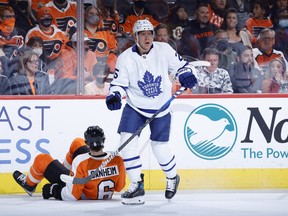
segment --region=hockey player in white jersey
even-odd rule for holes
[[[153,42],[154,33],[153,25],[147,20],[138,20],[135,24],[133,30],[136,44],[126,50],[118,57],[113,80],[110,87],[110,93],[106,99],[106,103],[109,110],[116,110],[121,109],[122,104],[121,99],[126,95],[126,104],[124,108],[118,130],[121,136],[120,143],[124,142],[143,125],[147,118],[149,118],[171,98],[172,94],[172,84],[169,78],[169,72],[177,74],[181,85],[187,88],[191,88],[198,82],[192,72],[194,68],[188,65],[188,63],[181,58],[169,44],[161,42]],[[175,156],[171,151],[168,144],[170,132],[171,114],[168,106],[149,124],[151,133],[150,135],[152,150],[161,168],[166,175],[167,181],[165,197],[170,200],[176,193],[180,181],[180,177],[177,173]],[[130,182],[128,189],[121,196],[123,204],[142,204],[145,202],[144,197],[144,175],[141,173],[142,165],[138,151],[138,135],[121,151],[122,155]]]

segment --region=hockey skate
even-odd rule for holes
[[[173,178],[167,178],[167,182],[165,194],[166,199],[170,200],[171,199],[173,198],[177,191],[178,186],[180,181],[180,177],[178,174]]]
[[[29,186],[26,182],[26,178],[27,176],[19,171],[17,169],[15,172],[14,170],[13,176],[14,180],[24,189],[29,196],[33,196],[31,195],[35,192],[36,188],[36,184],[35,186]]]
[[[144,174],[141,174],[141,181],[135,182],[131,182],[127,190],[122,195],[121,193],[122,202],[123,204],[128,205],[140,205],[145,203],[144,197],[145,193],[144,188]]]

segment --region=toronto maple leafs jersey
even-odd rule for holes
[[[145,116],[149,117],[164,105],[171,97],[172,84],[168,74],[171,73],[176,74],[178,70],[188,63],[182,59],[169,44],[161,42],[153,42],[151,50],[146,54],[140,55],[137,50],[137,46],[135,45],[123,52],[117,59],[113,81],[111,83],[110,92],[119,91],[122,97],[126,95],[126,101],[131,107]],[[160,117],[168,113],[170,109],[166,109],[157,116]]]

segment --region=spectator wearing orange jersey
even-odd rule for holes
[[[105,30],[99,29],[100,17],[100,11],[95,7],[91,5],[86,8],[84,18],[85,16],[85,24],[84,31],[87,35],[90,40],[89,43],[89,47],[94,54],[97,59],[97,70],[108,71],[108,73],[112,74],[114,73],[115,65],[117,57],[117,41],[115,35],[111,34],[109,30]]]
[[[110,30],[111,34],[113,34],[115,35],[119,33],[119,15],[115,7],[116,7],[117,0],[97,0],[97,8],[99,8],[100,14],[100,19],[99,28],[106,31],[106,30]]]
[[[74,34],[71,39],[67,44],[67,48],[63,50],[58,58],[56,63],[56,67],[55,78],[59,78],[62,77],[66,78],[77,79],[77,51],[76,53],[77,45],[77,33],[74,33]],[[90,49],[89,51],[89,47],[88,43],[89,39],[86,34],[84,37],[84,45],[85,49],[84,60],[84,67],[87,73],[91,75],[93,74],[93,70],[95,65],[97,61],[93,53]]]
[[[84,139],[80,137],[73,140],[67,153],[63,165],[49,154],[40,154],[36,156],[32,165],[27,175],[17,170],[12,174],[15,180],[31,197],[33,194],[38,184],[45,178],[50,182],[42,187],[42,195],[44,199],[48,199],[52,197],[58,200],[73,201],[86,199],[95,200],[104,200],[111,199],[115,191],[119,192],[124,188],[126,179],[125,169],[123,159],[117,155],[101,170],[100,170],[98,175],[86,184],[75,184],[62,182],[60,178],[61,174],[73,175],[78,178],[84,178],[99,167],[103,162],[107,160],[111,153],[104,151],[104,143],[106,138],[103,129],[98,126],[90,126],[84,133]]]
[[[46,4],[52,0],[31,0],[31,6],[33,10],[37,11],[38,9]]]
[[[51,94],[76,94],[77,89],[76,83],[79,76],[77,66],[77,62],[78,58],[76,50],[77,48],[77,33],[74,33],[71,39],[67,44],[67,48],[62,51],[56,61],[54,71],[55,69],[55,80],[52,85],[53,89]],[[93,52],[89,48],[88,41],[89,43],[89,39],[86,34],[84,37],[84,45],[85,51],[83,59],[84,61],[84,86],[89,83],[95,80],[93,74],[94,69],[95,71],[95,65],[97,61]],[[58,89],[54,90],[54,87],[58,87],[56,86],[61,87],[59,93]],[[67,88],[67,92],[63,91]],[[69,83],[62,83],[66,81]]]
[[[44,50],[46,55],[49,60],[54,60],[59,56],[60,52],[65,46],[65,45],[68,40],[67,36],[58,28],[54,25],[52,25],[54,19],[50,8],[44,6],[44,7],[41,8],[37,10],[37,16],[39,24],[30,30],[28,32],[25,38],[25,43],[27,43],[31,37],[37,36],[42,38],[44,46]]]
[[[273,29],[273,24],[269,17],[270,11],[269,4],[267,0],[255,0],[254,4],[253,13],[253,17],[249,18],[246,22],[246,26],[248,30],[252,35],[253,36],[252,41],[252,45],[255,46],[256,41],[257,43],[257,38],[262,29],[269,28]]]
[[[15,24],[15,14],[13,8],[10,6],[2,6],[4,7],[0,7],[0,47],[4,53],[6,57],[10,60],[14,58],[17,56],[17,52],[24,44],[24,40],[25,32],[21,29],[16,27]]]
[[[159,23],[159,22],[155,20],[151,14],[151,12],[145,7],[146,1],[147,0],[133,0],[133,4],[127,12],[125,17],[123,18],[125,19],[124,24],[120,27],[122,32],[120,33],[127,33],[132,34],[133,30],[133,27],[137,20],[145,20],[145,19],[150,21],[155,28]]]
[[[228,9],[228,1],[226,0],[212,0],[210,4],[208,4],[208,6],[210,17],[209,16],[210,22],[211,24],[217,26],[215,27],[220,28],[221,27],[224,20],[224,18],[225,10]]]
[[[74,2],[66,0],[53,0],[48,2],[45,6],[51,9],[56,24],[59,29],[66,33],[69,38],[75,33],[76,29],[77,9],[77,7],[76,2]]]
[[[4,6],[8,5],[10,0],[0,0],[0,6]]]
[[[261,31],[258,37],[257,42],[258,46],[257,48],[253,48],[253,52],[254,60],[255,65],[258,65],[263,72],[266,73],[269,63],[272,59],[278,58],[282,59],[287,69],[288,65],[287,61],[284,56],[283,52],[282,52],[278,50],[274,49],[275,39],[275,31],[268,28],[266,28]]]

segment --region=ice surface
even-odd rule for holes
[[[175,197],[169,203],[164,197],[164,191],[146,191],[146,204],[136,206],[128,205],[123,205],[121,202],[120,193],[115,193],[112,200],[98,200],[96,201],[88,200],[70,202],[51,199],[49,200],[43,200],[41,194],[35,194],[31,197],[25,194],[0,195],[0,215],[5,216],[27,216],[25,215],[34,216],[69,216],[98,216],[103,215],[107,216],[111,215],[124,216],[144,216],[148,215],[179,216],[253,216],[288,216],[288,190],[270,190],[228,191],[200,191],[196,190],[190,191],[179,190]]]

